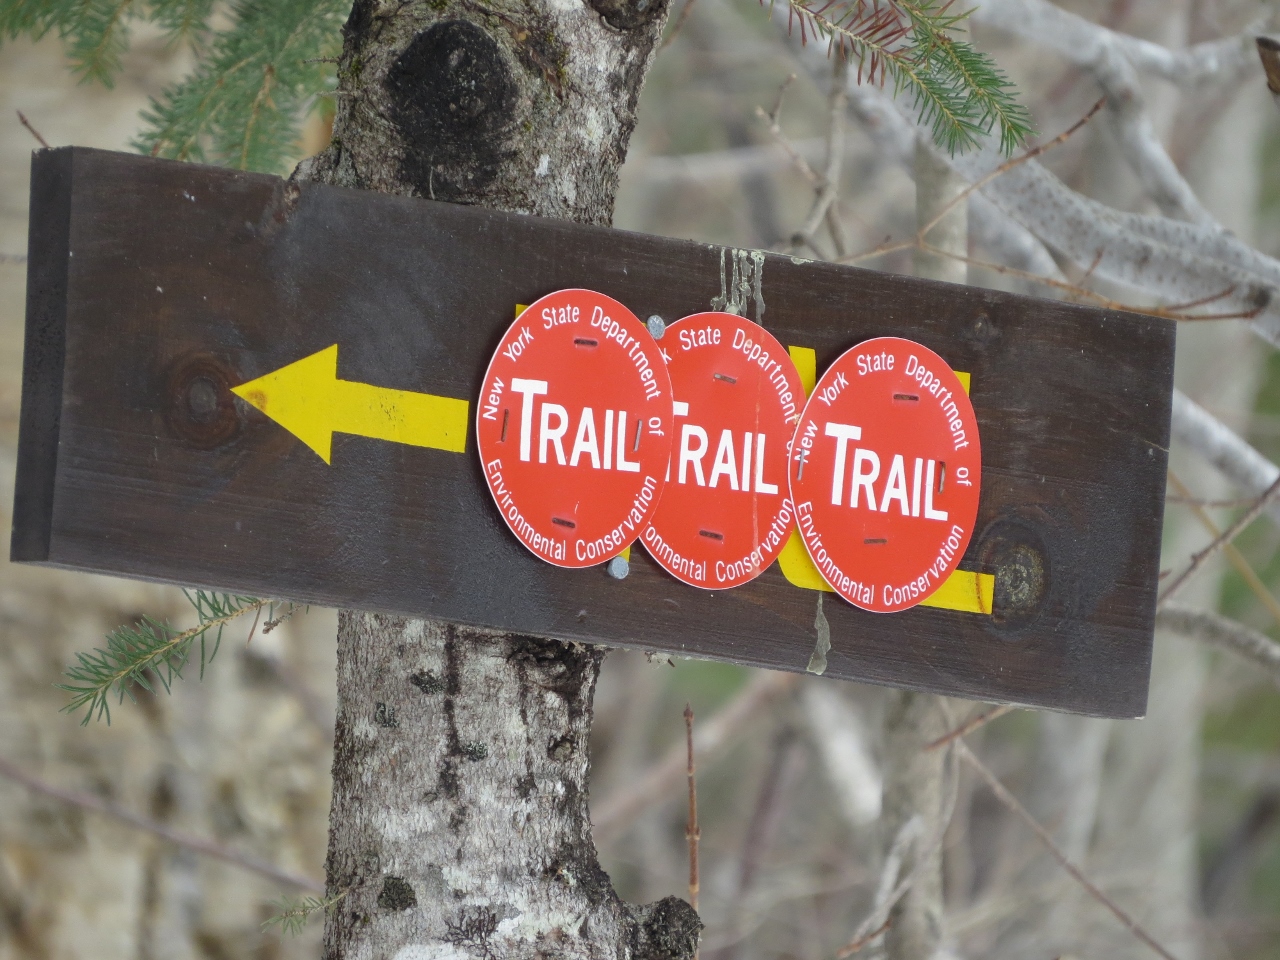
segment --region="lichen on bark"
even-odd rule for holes
[[[326,920],[325,955],[331,958],[617,958],[621,960],[681,960],[694,956],[701,924],[692,908],[674,896],[644,907],[622,903],[597,861],[587,806],[588,745],[594,688],[604,651],[557,641],[347,611],[339,622],[338,707],[327,874],[330,895],[345,894]],[[645,75],[667,16],[668,0],[357,0],[345,30],[333,140],[328,150],[300,165],[294,178],[608,225]]]

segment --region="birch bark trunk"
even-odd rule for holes
[[[339,624],[338,707],[327,874],[329,895],[342,897],[326,919],[326,957],[479,960],[540,956],[675,960],[693,955],[701,925],[692,908],[674,896],[641,908],[620,902],[596,858],[587,808],[588,743],[594,686],[604,651],[548,640],[489,633],[454,625],[344,612]],[[302,179],[608,225],[639,95],[667,14],[667,0],[492,0],[357,0],[346,28],[332,146],[294,174]]]

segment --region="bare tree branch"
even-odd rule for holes
[[[1096,25],[1043,0],[998,0],[982,6],[982,20],[1040,45],[1050,47],[1090,73],[1103,90],[1109,110],[1107,118],[1122,154],[1142,182],[1146,191],[1166,216],[1206,225],[1215,223],[1175,166],[1154,130],[1131,58],[1138,50],[1166,50],[1154,43],[1125,44],[1122,35]],[[1243,55],[1248,46],[1238,37],[1233,41],[1242,61],[1249,62]]]
[[[1254,496],[1260,495],[1280,477],[1280,468],[1260,453],[1237,433],[1179,390],[1175,389],[1173,396],[1172,435],[1174,439],[1188,446],[1206,459],[1245,493]],[[1280,523],[1280,506],[1272,505],[1268,512],[1275,522]]]
[[[659,46],[659,51],[667,48],[676,38],[683,28],[694,7],[696,0],[686,0],[686,1],[673,27]]]
[[[130,811],[108,800],[54,786],[22,770],[7,759],[0,758],[0,775],[23,785],[32,791],[76,807],[98,813],[182,847],[261,875],[283,885],[323,894],[326,885],[320,880],[290,873],[260,858],[228,848],[211,840],[182,832]]]
[[[845,147],[845,125],[848,100],[847,88],[848,60],[842,56],[832,58],[832,77],[828,105],[829,114],[827,136],[826,166],[817,188],[817,195],[808,216],[793,238],[793,246],[798,249],[803,246],[814,248],[816,233],[824,222],[829,223],[837,257],[845,255],[842,232],[834,218],[828,218],[838,197]]]
[[[958,755],[972,766],[977,773],[987,784],[997,799],[1028,826],[1062,868],[1096,900],[1109,911],[1137,938],[1166,960],[1177,960],[1174,956],[1154,939],[1144,928],[1100,889],[1061,851],[1048,832],[1022,805],[976,756],[962,739],[955,741],[955,748]]]
[[[959,776],[958,753],[949,749],[946,759],[947,778],[941,809],[932,832],[924,839],[925,823],[918,814],[904,822],[888,851],[873,909],[856,928],[848,943],[837,952],[837,958],[844,958],[861,949],[890,927],[889,917],[893,908],[913,887],[925,870],[935,865],[933,855],[941,845],[953,814],[958,794]],[[908,850],[912,851],[913,866],[907,876],[899,881],[899,875]]]
[[[688,154],[638,156],[628,161],[627,173],[655,185],[684,182],[702,183],[778,173],[795,164],[790,155],[776,145],[763,144]],[[788,141],[790,145],[808,166],[820,162],[826,148],[826,139],[814,137]],[[846,159],[853,154],[852,148],[846,145]],[[759,111],[767,123],[769,114]]]
[[[1188,89],[1202,88],[1206,83],[1228,83],[1253,68],[1252,49],[1255,38],[1269,21],[1264,17],[1241,33],[1218,40],[1196,44],[1180,50],[1172,50],[1160,44],[1108,29],[1043,0],[988,0],[974,9],[973,20],[995,26],[1054,49],[1081,67],[1100,60],[1111,52],[1118,53],[1133,67]]]
[[[1255,330],[1272,344],[1280,344],[1280,262],[1255,250],[1219,226],[1192,223],[1119,211],[1073,191],[1035,160],[1012,169],[981,191],[1000,209],[1046,244],[1085,268],[1092,266],[1097,276],[1175,305],[1211,298],[1220,306],[1214,316],[1230,315],[1250,319]],[[948,160],[972,182],[982,178],[1004,162],[995,145],[989,142],[982,149]],[[899,107],[885,91],[863,86],[850,94],[853,101],[881,100],[885,108],[876,112],[881,123],[895,122],[914,136],[915,126],[906,107]]]
[[[40,144],[44,149],[50,149],[50,145],[22,112],[21,110],[17,110],[16,113],[21,123],[32,135]]]
[[[1223,551],[1227,559],[1262,604],[1271,614],[1276,623],[1280,623],[1280,604],[1243,555],[1233,544],[1229,543],[1224,546]],[[1203,507],[1193,504],[1191,508],[1192,512],[1213,538],[1220,536],[1222,531]],[[1190,492],[1173,471],[1168,470],[1168,482],[1180,493],[1189,498]]]
[[[880,817],[882,804],[883,778],[872,749],[866,724],[836,686],[830,683],[805,683],[800,699],[803,716],[838,803],[840,812],[854,831],[862,829]]]
[[[641,773],[629,784],[603,799],[592,815],[595,836],[601,843],[628,827],[647,806],[672,795],[672,791],[687,772],[686,744],[683,739],[673,744],[663,758]],[[752,719],[759,716],[769,705],[792,689],[798,679],[795,675],[773,671],[761,671],[727,704],[700,725],[696,754],[704,758],[714,754],[746,731]]]
[[[1003,704],[978,714],[956,728],[925,746],[925,751],[932,751],[948,744],[957,739],[965,736],[988,723],[1009,712],[1015,708],[1013,704]]]
[[[1166,589],[1158,602],[1158,606],[1162,606],[1168,602],[1204,564],[1208,559],[1228,545],[1264,511],[1275,499],[1280,492],[1280,479],[1277,479],[1252,506],[1227,529],[1218,536],[1205,548],[1192,555],[1188,566]]]
[[[698,824],[696,784],[696,769],[693,732],[694,722],[694,713],[690,704],[686,704],[684,715],[686,730],[688,795],[688,815],[686,827],[686,837],[689,859],[689,901],[696,913],[698,909],[700,885],[699,866],[699,851],[700,829]]]
[[[1196,609],[1178,604],[1168,604],[1157,611],[1156,622],[1158,626],[1234,653],[1264,669],[1272,681],[1280,687],[1280,645],[1259,631],[1215,612]]]

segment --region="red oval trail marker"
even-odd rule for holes
[[[486,482],[505,521],[521,542],[538,557],[557,566],[579,568],[607,562],[641,533],[658,502],[671,451],[672,405],[670,382],[660,351],[646,328],[624,305],[590,290],[568,289],[545,296],[523,311],[501,340],[487,370],[477,409],[477,439]]]
[[[675,398],[675,428],[670,469],[662,499],[641,540],[650,554],[670,573],[693,586],[714,589],[734,587],[754,579],[771,564],[788,539],[794,519],[786,478],[788,450],[805,397],[798,373],[785,348],[761,326],[729,313],[709,312],[685,317],[668,327],[661,343]]]
[[[976,416],[961,383],[944,360],[927,348],[905,339],[887,337],[868,340],[839,357],[820,379],[801,416],[791,451],[789,476],[799,532],[820,573],[835,590],[856,606],[875,612],[896,612],[915,605],[938,589],[957,566],[972,536],[980,494],[981,454]]]

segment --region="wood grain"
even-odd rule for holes
[[[832,638],[826,675],[1119,718],[1145,712],[1169,435],[1174,326],[1158,319],[836,266],[516,215],[79,148],[37,153],[33,166],[28,308],[18,480],[11,553],[14,560],[459,622],[467,625],[804,671],[824,617]],[[873,336],[918,340],[973,377],[972,398],[982,431],[984,483],[976,533],[961,567],[996,575],[995,613],[991,617],[924,608],[880,616],[788,584],[775,566],[745,588],[709,593],[679,583],[634,547],[629,578],[554,568],[532,557],[506,529],[483,482],[472,436],[465,455],[335,435],[331,466],[228,389],[338,342],[340,378],[476,401],[487,361],[518,304],[570,285],[592,288],[669,322],[728,296],[784,343],[815,348],[820,370],[848,347]]]

